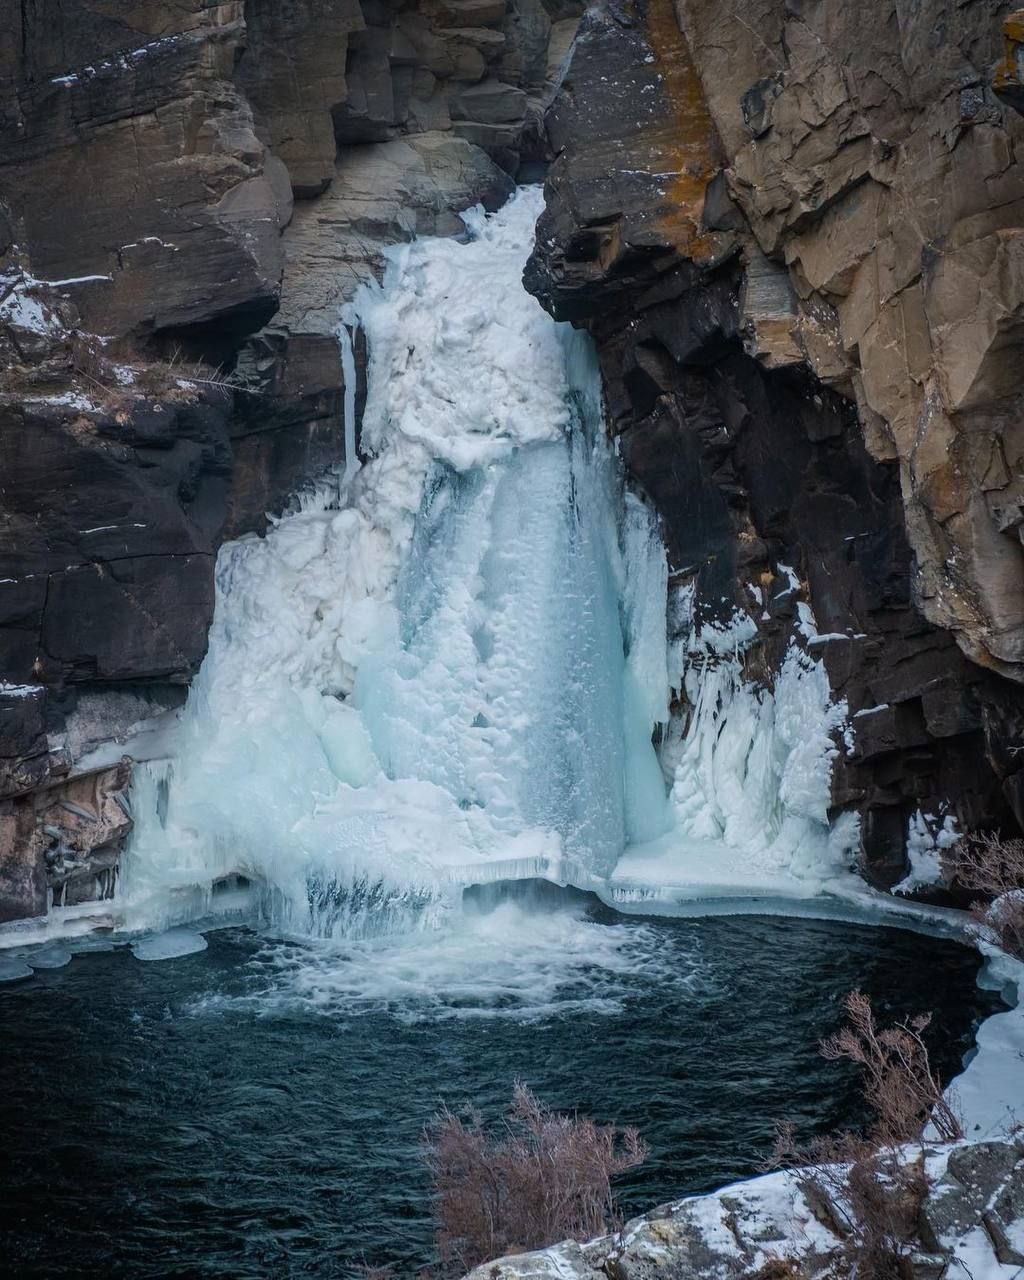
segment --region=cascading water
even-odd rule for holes
[[[466,883],[537,875],[582,884],[611,872],[625,844],[659,836],[671,818],[651,732],[668,714],[665,642],[666,563],[651,516],[637,499],[626,495],[602,427],[599,374],[586,337],[553,322],[520,284],[541,195],[525,189],[497,215],[467,214],[470,241],[424,240],[392,251],[382,288],[364,289],[346,319],[363,324],[371,350],[362,442],[370,460],[357,473],[348,467],[341,494],[322,492],[260,539],[251,537],[225,547],[218,562],[218,603],[208,654],[176,733],[172,761],[141,767],[135,789],[136,830],[123,887],[131,927],[161,925],[203,912],[214,883],[239,873],[262,885],[264,911],[278,926],[306,934],[352,936],[413,927],[435,917]]]

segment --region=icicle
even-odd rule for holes
[[[353,342],[354,320],[350,323],[343,317],[336,330],[341,352],[344,388],[343,401],[344,454],[345,464],[341,482],[342,493],[348,488],[361,465],[357,452],[355,399],[356,395],[356,369]]]

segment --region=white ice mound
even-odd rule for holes
[[[204,914],[218,879],[241,872],[261,887],[264,909],[277,926],[300,933],[354,937],[421,926],[443,912],[463,884],[528,875],[585,882],[610,871],[628,839],[658,835],[670,815],[650,732],[668,714],[664,645],[665,557],[648,511],[624,492],[600,422],[600,379],[586,338],[552,321],[520,284],[541,193],[527,190],[495,216],[469,215],[470,241],[424,240],[393,250],[382,287],[364,290],[347,319],[362,323],[371,347],[363,438],[367,464],[270,531],[223,547],[218,561],[216,613],[208,653],[178,728],[174,759],[138,768],[135,792],[136,831],[123,884],[128,925],[147,928]]]

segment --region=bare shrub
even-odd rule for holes
[[[872,1140],[848,1132],[799,1145],[794,1142],[791,1126],[781,1125],[770,1167],[792,1167],[799,1188],[811,1212],[842,1241],[841,1256],[845,1265],[841,1274],[864,1280],[905,1280],[905,1260],[919,1248],[917,1234],[920,1210],[929,1189],[921,1155],[908,1160],[897,1146],[877,1146]]]
[[[922,1155],[910,1160],[895,1146],[876,1146],[871,1140],[843,1133],[834,1138],[818,1140],[803,1147],[793,1147],[784,1137],[776,1147],[780,1164],[797,1163],[796,1182],[813,1213],[843,1241],[843,1254],[849,1274],[861,1280],[905,1280],[905,1259],[919,1248],[917,1234],[920,1211],[928,1190]]]
[[[849,1059],[863,1069],[865,1098],[875,1115],[872,1136],[877,1144],[906,1142],[919,1137],[929,1119],[942,1141],[954,1141],[964,1136],[960,1121],[943,1094],[941,1083],[931,1069],[928,1050],[920,1034],[932,1019],[929,1013],[883,1028],[877,1027],[869,998],[857,990],[848,994],[844,1001],[850,1024],[822,1042],[821,1053],[828,1060]]]
[[[231,388],[231,379],[220,370],[200,361],[182,362],[180,349],[175,349],[167,359],[156,359],[144,353],[126,337],[104,342],[94,335],[75,330],[68,334],[67,345],[72,373],[88,386],[90,394],[107,411],[115,414],[128,411],[135,402],[143,398],[188,402],[195,401],[198,387]]]
[[[975,903],[971,909],[975,919],[987,930],[993,941],[1011,955],[1024,960],[1024,838],[1002,839],[998,833],[970,833],[945,852],[944,867],[952,882],[967,890],[983,894],[985,900]]]
[[[798,1145],[792,1124],[779,1125],[775,1151],[768,1167],[795,1167],[798,1184],[810,1208],[843,1242],[850,1273],[860,1280],[903,1280],[907,1257],[917,1249],[917,1223],[928,1185],[920,1152],[912,1159],[903,1145],[920,1137],[929,1121],[943,1142],[963,1138],[962,1125],[931,1068],[927,1048],[921,1036],[931,1017],[924,1015],[883,1028],[878,1027],[868,998],[856,990],[845,998],[849,1024],[821,1043],[821,1052],[828,1060],[847,1059],[861,1067],[864,1077],[864,1095],[875,1117],[866,1136],[844,1133]]]
[[[487,1131],[475,1112],[464,1118],[444,1107],[434,1119],[424,1135],[425,1158],[435,1186],[438,1252],[446,1270],[459,1274],[493,1257],[546,1246],[566,1238],[589,1239],[604,1232],[616,1218],[611,1178],[643,1162],[648,1150],[635,1129],[599,1125],[584,1117],[561,1115],[545,1109],[522,1082],[515,1082],[509,1114],[494,1131]]]

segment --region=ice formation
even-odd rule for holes
[[[684,589],[674,608],[677,637],[669,647],[686,714],[685,731],[668,741],[662,755],[671,789],[672,828],[666,837],[629,849],[613,875],[614,898],[620,903],[653,895],[676,900],[744,897],[802,899],[826,893],[856,894],[850,869],[858,832],[854,814],[829,823],[831,770],[848,720],[846,703],[833,700],[823,663],[794,638],[770,689],[745,676],[744,653],[758,633],[753,617],[738,609],[728,623],[701,623],[690,616],[691,595]],[[808,609],[798,629],[805,639],[818,636]],[[793,570],[778,566],[793,591],[798,584]]]
[[[541,194],[526,189],[495,216],[467,215],[470,241],[422,240],[392,251],[382,286],[363,291],[346,320],[361,322],[371,351],[362,440],[367,462],[335,488],[323,489],[263,538],[248,537],[224,548],[217,567],[218,604],[208,654],[176,733],[171,759],[139,767],[135,787],[136,830],[123,881],[128,925],[154,928],[203,913],[215,882],[239,873],[261,886],[264,911],[277,926],[305,934],[355,936],[415,927],[437,917],[464,883],[537,875],[580,883],[609,874],[626,843],[663,833],[671,816],[650,735],[667,711],[665,555],[649,512],[636,498],[627,498],[602,429],[598,370],[585,337],[553,322],[520,284]]]
[[[602,425],[600,379],[588,338],[549,318],[520,284],[541,194],[527,188],[496,215],[466,214],[468,240],[426,239],[391,250],[383,285],[366,286],[340,319],[344,364],[353,374],[352,330],[363,327],[370,351],[360,467],[350,446],[343,477],[319,489],[263,538],[247,537],[221,550],[210,650],[165,758],[136,768],[134,837],[121,889],[128,927],[158,929],[204,915],[216,887],[239,875],[255,885],[265,917],[281,930],[351,939],[424,927],[447,912],[467,884],[537,876],[614,893],[654,883],[685,896],[762,892],[806,899],[839,875],[853,831],[828,827],[829,779],[845,705],[832,703],[823,664],[795,640],[771,691],[757,688],[742,675],[742,654],[757,627],[741,610],[730,626],[686,624],[681,640],[666,646],[667,563],[655,521],[641,500],[627,491]],[[684,685],[689,726],[656,757],[651,731],[668,724],[671,684]],[[346,402],[346,443],[354,443],[354,395]],[[808,609],[801,634],[815,634]]]
[[[910,869],[907,875],[893,888],[896,893],[909,893],[938,884],[942,881],[942,854],[960,840],[962,833],[957,831],[957,818],[950,814],[925,814],[919,808],[909,819],[906,846],[906,853]]]

